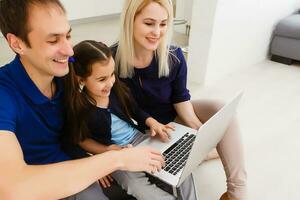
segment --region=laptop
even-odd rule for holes
[[[179,187],[186,177],[190,175],[193,171],[203,160],[212,149],[216,147],[219,142],[222,138],[226,130],[234,115],[243,92],[239,92],[230,102],[225,105],[213,116],[197,130],[173,122],[175,126],[175,131],[172,131],[170,141],[164,143],[155,138],[150,138],[150,136],[136,146],[149,146],[162,152],[165,157],[166,166],[161,171],[151,174],[175,188]]]

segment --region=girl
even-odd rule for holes
[[[172,1],[168,0],[126,0],[121,17],[121,30],[118,44],[114,45],[112,49],[115,53],[115,58],[118,76],[125,82],[130,89],[138,105],[161,123],[168,123],[172,121],[176,121],[192,128],[197,129],[219,110],[223,105],[217,102],[200,100],[190,101],[190,94],[186,87],[187,75],[187,66],[183,55],[181,49],[170,45],[169,43],[172,31],[173,15],[173,10]],[[222,195],[221,200],[246,199],[246,174],[244,161],[243,148],[240,139],[239,129],[234,120],[229,127],[223,138],[218,145],[217,149],[224,167],[227,179],[227,192]]]
[[[87,152],[93,154],[97,154],[112,150],[118,150],[130,144],[134,146],[148,136],[141,133],[146,126],[150,128],[151,136],[157,135],[162,141],[167,141],[170,137],[169,133],[173,128],[172,124],[163,125],[138,108],[130,96],[129,90],[115,77],[114,70],[115,65],[109,48],[102,43],[87,40],[79,43],[74,48],[74,61],[70,66],[70,72],[66,77],[65,81],[66,85],[66,92],[65,97],[67,104],[67,123],[68,137],[74,144],[78,144]],[[117,171],[112,174],[114,178],[128,193],[139,199],[147,200],[164,199],[175,199],[175,197],[150,183],[144,173],[134,173],[121,171]],[[107,177],[99,181],[105,186],[109,185],[110,177]],[[157,171],[155,167],[149,172],[153,173]]]

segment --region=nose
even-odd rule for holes
[[[66,56],[72,56],[74,54],[73,50],[72,43],[71,41],[66,39],[62,44],[61,49],[61,53]]]
[[[106,83],[106,87],[112,88],[114,84],[115,80],[115,79],[111,77],[111,78],[108,79]]]
[[[110,80],[108,83],[108,85],[109,87],[113,87],[114,83],[114,80]]]
[[[160,27],[161,26],[157,25],[153,28],[153,31],[152,31],[155,36],[159,36],[161,29],[160,31]]]

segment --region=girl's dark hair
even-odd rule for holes
[[[92,64],[99,62],[105,64],[112,58],[112,54],[109,48],[105,44],[91,40],[85,40],[74,46],[74,61],[69,66],[70,70],[69,74],[64,77],[64,102],[66,111],[65,134],[67,135],[66,139],[70,142],[77,144],[85,139],[89,136],[88,124],[89,116],[95,110],[96,102],[87,92],[85,88],[80,90],[78,77],[85,79],[92,74]],[[116,95],[120,103],[120,105],[123,111],[128,117],[132,117],[132,113],[129,109],[132,102],[129,92],[129,89],[115,76],[116,80],[112,89]]]

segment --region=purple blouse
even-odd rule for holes
[[[143,110],[162,123],[168,123],[174,120],[177,114],[174,108],[173,104],[190,100],[190,96],[189,91],[186,87],[187,79],[187,67],[186,62],[181,49],[173,46],[170,50],[170,72],[168,77],[158,78],[158,61],[155,56],[150,64],[150,65],[145,68],[140,69],[136,68],[134,70],[134,76],[131,78],[120,79],[125,82],[130,89],[135,99],[138,104]]]

